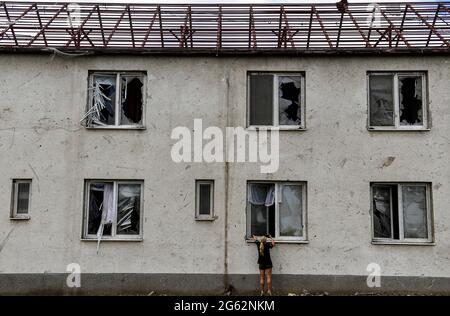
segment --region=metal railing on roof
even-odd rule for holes
[[[265,52],[269,53],[336,52],[397,52],[429,51],[434,52],[450,52],[450,2],[416,2],[412,3],[396,2],[376,4],[347,4],[346,0],[335,4],[291,4],[287,5],[245,4],[159,4],[108,4],[98,3],[4,2],[0,2],[0,50],[7,51],[47,49],[51,48],[63,51],[72,51],[160,53],[168,52],[187,53],[250,53]]]

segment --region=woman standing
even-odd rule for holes
[[[273,248],[275,245],[275,241],[270,235],[260,236],[260,237],[253,235],[252,238],[255,242],[257,246],[258,250],[258,261],[260,273],[260,285],[261,295],[264,295],[265,283],[267,283],[267,294],[272,296],[272,262],[270,256],[270,248]]]

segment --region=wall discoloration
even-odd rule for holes
[[[0,254],[7,243],[14,229],[14,226],[6,235],[4,239],[0,242]]]
[[[394,162],[395,158],[396,157],[389,156],[391,157],[387,157],[384,161],[381,167],[382,168],[389,167]]]

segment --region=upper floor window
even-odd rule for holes
[[[279,73],[257,72],[249,72],[248,77],[248,126],[275,126],[284,129],[300,129],[305,128],[305,101],[304,74],[300,73]]]
[[[89,102],[85,116],[86,126],[91,127],[102,127],[113,128],[117,127],[128,128],[140,128],[144,127],[144,109],[145,74],[141,72],[92,72],[89,76]]]
[[[392,130],[421,130],[428,129],[426,74],[422,72],[373,72],[368,74],[369,93],[369,129]]]
[[[106,240],[110,239],[114,240],[119,239],[142,239],[142,189],[143,183],[140,181],[123,181],[101,180],[86,180],[84,225],[83,234],[83,238],[88,239],[102,239]]]
[[[372,205],[373,239],[374,242],[426,243],[432,241],[431,208],[431,186],[427,183],[372,183],[371,189],[372,193]]]
[[[247,239],[254,235],[260,236],[269,234],[278,240],[285,241],[306,241],[306,184],[299,182],[264,182],[257,181],[248,183],[247,194]]]
[[[31,190],[31,186],[32,180],[28,179],[14,179],[13,182],[12,196],[11,211],[11,219],[30,219],[29,211],[30,213]]]

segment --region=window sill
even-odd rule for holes
[[[214,217],[204,218],[195,218],[195,221],[202,222],[210,222],[214,221],[219,217],[215,216]]]
[[[402,128],[404,129],[398,128],[377,128],[367,127],[368,131],[373,132],[426,132],[431,130],[431,128]]]
[[[101,242],[142,242],[143,240],[142,236],[138,238],[117,238],[105,239],[101,239]],[[98,242],[98,239],[96,238],[82,238],[79,240],[83,241],[90,242]]]
[[[10,220],[19,220],[17,221],[25,220],[29,220],[32,218],[29,216],[22,216],[20,217],[10,217]]]
[[[128,125],[124,126],[86,126],[85,128],[89,130],[146,130],[146,127],[144,126],[131,126]]]
[[[434,246],[437,244],[434,242],[425,242],[427,241],[421,242],[413,242],[395,241],[372,241],[371,244],[376,245],[391,245],[398,246],[396,245],[403,246]]]
[[[275,240],[276,244],[309,244],[309,241],[307,240]],[[251,244],[251,243],[255,243],[255,241],[248,239],[246,239],[246,243]]]
[[[284,131],[307,131],[307,127],[291,126],[293,127],[285,126],[248,126],[246,129],[249,131],[255,131],[264,130],[269,131],[273,130]]]

